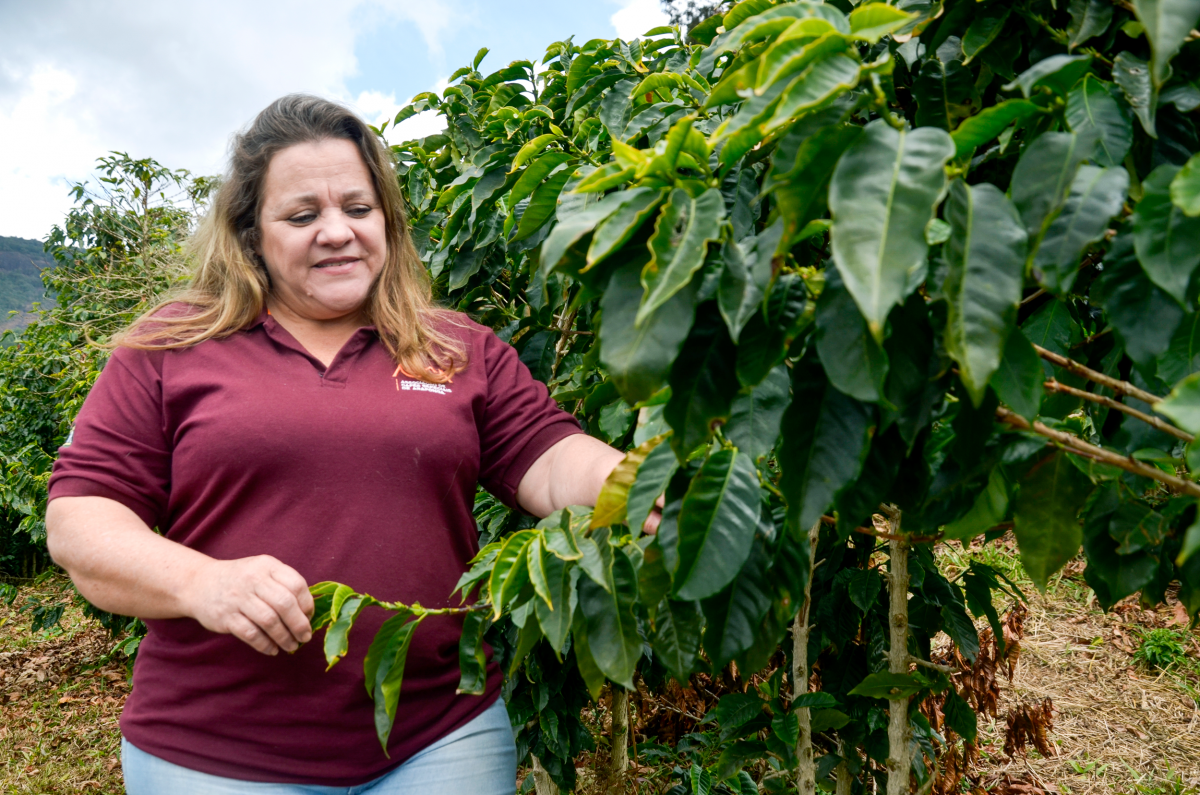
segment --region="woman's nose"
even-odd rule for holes
[[[321,215],[321,224],[316,240],[318,244],[333,247],[340,247],[350,242],[354,236],[354,231],[340,211],[327,212]]]

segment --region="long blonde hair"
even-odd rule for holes
[[[446,331],[454,316],[434,304],[428,275],[410,238],[402,197],[388,150],[364,122],[346,107],[314,96],[294,94],[275,100],[232,142],[229,172],[218,190],[210,208],[184,250],[194,269],[188,287],[153,307],[112,340],[112,345],[151,350],[182,348],[213,338],[226,337],[251,324],[261,313],[270,290],[269,276],[256,250],[259,242],[259,215],[266,174],[273,155],[293,145],[340,138],[355,143],[371,175],[386,221],[387,258],[367,297],[366,314],[402,372],[435,383],[446,382],[467,363],[461,341]],[[166,306],[187,304],[187,312],[161,312]]]

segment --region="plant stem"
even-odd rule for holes
[[[854,779],[850,772],[846,759],[847,754],[853,752],[852,748],[848,748],[847,743],[843,740],[838,740],[838,751],[843,760],[837,766],[835,770],[835,795],[852,795],[853,785]]]
[[[1163,432],[1190,443],[1196,438],[1192,435],[1158,418],[1140,411],[1110,398],[1063,384],[1052,378],[1043,384],[1047,390],[1070,395],[1114,409],[1140,420]]]
[[[1052,429],[1039,422],[1029,423],[1026,419],[1003,407],[999,407],[996,411],[997,419],[1011,427],[1036,433],[1060,444],[1067,452],[1111,465],[1137,475],[1163,483],[1178,492],[1200,497],[1200,485],[1166,473],[1133,458],[1124,456],[1090,444],[1068,433]]]
[[[559,789],[541,763],[539,758],[535,755],[531,755],[533,775],[536,795],[559,795]]]
[[[1036,345],[1032,346],[1040,357],[1062,368],[1114,390],[1117,394],[1124,394],[1152,405],[1163,399],[1139,388],[1127,382],[1116,379],[1089,368],[1075,361]]]
[[[815,563],[817,544],[822,522],[820,518],[809,531],[810,561],[802,605],[793,625],[793,650],[792,685],[793,701],[808,690],[809,673],[808,666],[809,617],[811,605],[811,586]],[[795,710],[798,723],[798,735],[796,747],[797,765],[797,795],[815,795],[816,787],[812,740],[810,708],[802,707]]]
[[[889,651],[889,671],[894,674],[907,674],[909,670],[908,635],[908,541],[900,533],[900,512],[895,509],[885,509],[893,539],[889,543],[890,555],[888,565],[890,646]],[[908,717],[909,696],[889,700],[889,742],[887,795],[906,795],[909,790],[911,762],[911,730]]]
[[[613,795],[624,793],[624,782],[629,765],[628,749],[629,739],[629,691],[613,683],[610,694],[611,736],[610,755],[610,787],[609,792]]]

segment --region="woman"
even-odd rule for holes
[[[505,793],[514,790],[516,754],[493,663],[485,697],[456,696],[458,620],[426,620],[414,637],[388,757],[379,749],[361,671],[366,645],[385,616],[364,614],[346,660],[326,673],[320,644],[311,644],[309,583],[336,579],[383,599],[443,606],[478,544],[471,512],[477,482],[509,505],[542,517],[568,504],[593,504],[605,479],[623,454],[586,435],[491,331],[433,306],[428,279],[410,241],[388,152],[362,121],[341,106],[313,97],[294,95],[275,101],[233,142],[230,172],[192,244],[197,269],[188,291],[137,321],[124,335],[85,404],[52,475],[47,523],[49,550],[87,599],[100,608],[145,619],[148,629],[134,669],[134,687],[122,717],[124,772],[129,793],[242,792]]]

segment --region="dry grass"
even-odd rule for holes
[[[55,601],[66,598],[64,578],[52,578],[38,585],[22,587],[11,607],[0,601],[0,793],[109,793],[116,795],[124,792],[119,761],[119,715],[128,691],[125,666],[118,662],[102,662],[112,645],[106,633],[84,617],[78,607],[67,608],[58,631],[31,633],[29,612],[18,612],[29,596]]]
[[[1013,550],[1011,558],[988,560],[1016,578],[1030,600],[1020,661],[1011,684],[1003,679],[998,721],[982,720],[980,727],[982,785],[1018,775],[1047,791],[1075,795],[1178,795],[1200,791],[1200,630],[1188,631],[1186,615],[1171,591],[1166,605],[1143,611],[1133,599],[1125,600],[1108,613],[1101,611],[1081,575],[1083,561],[1073,561],[1041,596],[1020,571]],[[1048,696],[1053,702],[1056,714],[1051,739],[1057,754],[1047,759],[1035,751],[1009,759],[1003,755],[1005,715],[1015,704],[1040,701]],[[1187,660],[1167,671],[1152,670],[1134,659],[1144,630],[1168,627],[1187,637]]]

